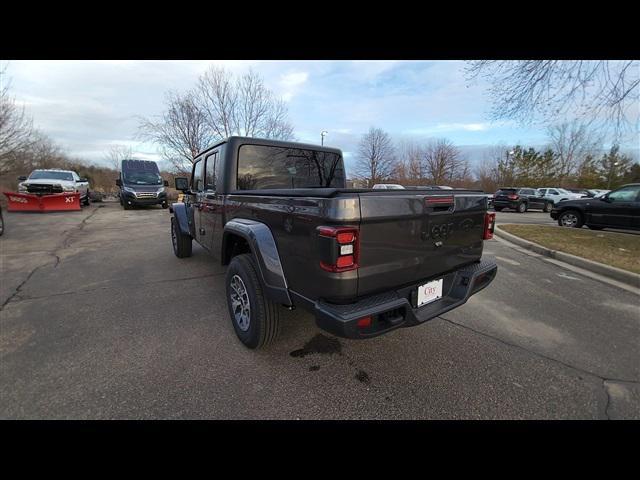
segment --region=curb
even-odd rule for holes
[[[494,234],[517,245],[542,255],[579,267],[597,274],[605,276],[636,288],[640,288],[640,274],[638,274],[573,255],[555,250],[552,250],[509,233],[501,229],[499,225],[496,225]]]

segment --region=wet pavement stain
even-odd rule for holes
[[[357,370],[359,371],[355,374],[355,378],[361,382],[364,383],[370,383],[370,378],[367,373],[363,370]]]
[[[320,366],[316,365],[314,365],[309,367],[309,371],[318,371],[320,368]]]
[[[323,354],[341,354],[341,344],[337,339],[328,337],[322,334],[317,334],[300,349],[290,352],[291,357],[301,358],[307,355],[316,353]]]

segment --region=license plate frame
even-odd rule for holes
[[[443,288],[443,278],[439,278],[418,286],[417,289],[416,303],[418,308],[422,307],[435,301],[442,298]]]

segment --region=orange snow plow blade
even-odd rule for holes
[[[46,195],[39,195],[11,192],[3,192],[8,200],[8,211],[28,211],[43,212],[56,211],[81,210],[79,193],[65,193]]]

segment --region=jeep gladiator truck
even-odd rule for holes
[[[191,178],[176,178],[176,188],[184,193],[184,201],[171,206],[171,234],[174,253],[181,258],[191,256],[193,239],[226,266],[226,297],[231,321],[239,338],[248,348],[259,348],[273,341],[278,333],[280,308],[304,308],[313,314],[319,327],[336,335],[349,338],[370,338],[399,328],[418,325],[461,305],[493,280],[497,271],[496,262],[482,258],[483,240],[492,238],[495,214],[487,212],[487,197],[483,192],[464,190],[438,191],[347,189],[342,154],[338,149],[297,143],[240,137],[230,137],[198,155],[194,162]]]

